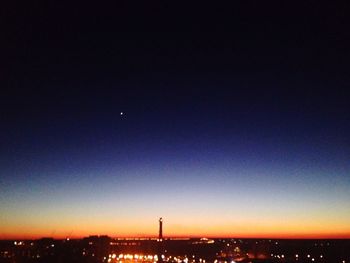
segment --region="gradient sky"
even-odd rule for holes
[[[158,216],[165,218],[164,235],[169,236],[295,237],[350,237],[350,144],[349,75],[346,66],[349,60],[348,44],[349,40],[341,9],[304,4],[300,12],[299,6],[262,6],[256,3],[252,6],[239,5],[214,11],[209,6],[204,9],[216,19],[216,23],[201,23],[207,15],[188,10],[180,23],[176,23],[177,9],[167,6],[144,6],[137,9],[127,6],[96,8],[88,5],[84,12],[73,6],[68,10],[58,4],[53,6],[25,6],[6,16],[9,26],[5,33],[2,86],[6,89],[1,93],[0,168],[0,238],[79,237],[94,234],[107,234],[111,236],[156,236]]]

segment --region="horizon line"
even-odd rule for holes
[[[204,236],[192,235],[184,236],[170,235],[162,238],[165,240],[172,239],[199,239],[203,238],[214,239],[250,239],[283,240],[341,240],[341,239],[345,240],[350,239],[350,234],[338,235],[316,235],[296,235],[274,236]],[[158,239],[158,236],[154,235],[150,236],[113,236],[106,234],[89,234],[91,235],[81,236],[43,236],[39,237],[33,236],[32,237],[26,236],[21,236],[5,237],[0,239],[1,241],[12,240],[38,240],[48,238],[56,240],[77,240],[92,237],[108,237],[114,239],[124,239],[137,240],[144,239],[142,240],[154,239]]]

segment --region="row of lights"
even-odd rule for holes
[[[279,258],[283,258],[286,257],[282,254],[283,255],[277,255],[271,254],[271,257]],[[309,255],[308,253],[307,258],[311,258],[312,261],[315,261],[315,259],[313,256],[312,259],[310,253]],[[297,259],[299,258],[299,254],[295,254],[295,258]],[[323,255],[318,256],[322,259],[323,257]]]
[[[25,242],[23,241],[17,241],[19,242],[15,241],[14,240],[14,245],[17,246],[24,246],[25,244]],[[50,247],[54,247],[56,245],[52,244],[51,243]],[[32,246],[34,246],[34,243],[32,242],[29,244]],[[49,248],[47,245],[46,248]]]
[[[110,254],[109,257],[111,259],[116,259],[121,260],[119,259],[132,260],[150,260],[154,260],[152,259],[158,260],[158,256],[156,255],[142,255],[134,254],[136,255],[128,254],[120,254],[118,255],[114,254]],[[163,260],[165,257],[163,254],[162,256]]]
[[[146,261],[157,262],[158,260],[158,255],[143,255],[133,254],[135,255],[129,254],[118,254],[120,255],[114,254],[109,254],[108,258],[108,262],[117,261],[121,263],[126,260],[133,261]],[[183,257],[178,256],[180,257],[173,257],[173,261],[180,263],[181,262],[187,263],[189,262],[189,258],[187,256]],[[169,258],[166,258],[165,255],[161,255],[162,259],[166,261],[171,261],[172,257],[173,256],[169,256]],[[206,260],[205,260],[201,258],[199,260],[200,263],[206,263]],[[195,260],[195,255],[193,255],[192,258],[192,262],[196,261]],[[103,258],[106,260],[107,258]]]

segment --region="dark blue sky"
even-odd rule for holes
[[[109,7],[73,6],[67,9],[61,4],[9,6],[5,18],[8,28],[4,31],[1,103],[0,193],[3,236],[63,235],[72,230],[78,235],[107,232],[113,235],[150,234],[153,220],[161,214],[168,218],[170,231],[175,235],[281,235],[311,236],[348,235],[350,188],[350,129],[348,53],[349,36],[343,6],[323,6],[307,1],[300,6],[254,4],[215,8],[207,6],[183,8],[156,4],[134,7],[123,4]],[[121,225],[126,225],[125,232],[113,224],[117,217]],[[88,218],[86,225],[79,226],[80,218]],[[212,226],[202,218],[209,215],[212,219]],[[144,217],[144,225],[136,221],[140,216]],[[185,14],[179,20],[178,11]],[[57,213],[64,223],[57,221]]]

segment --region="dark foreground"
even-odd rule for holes
[[[120,263],[129,262],[163,262],[190,263],[194,262],[207,263],[213,262],[217,263],[222,262],[230,263],[235,262],[309,262],[350,263],[350,240],[281,240],[259,239],[183,239],[179,238],[159,240],[151,238],[111,238],[107,236],[91,236],[83,239],[73,239],[57,240],[50,238],[45,238],[38,240],[8,240],[0,241],[0,262],[51,262],[55,263],[84,262],[116,262]]]

